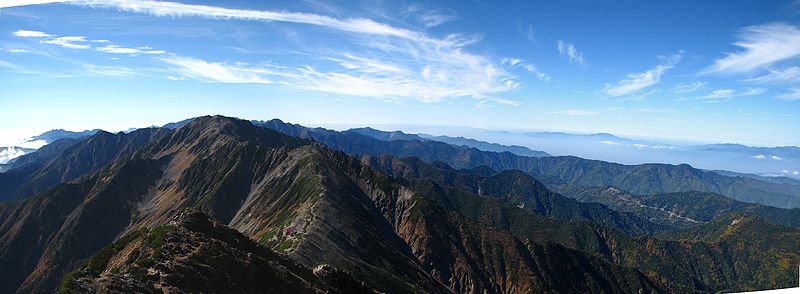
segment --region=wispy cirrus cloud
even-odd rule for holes
[[[680,93],[689,93],[697,91],[706,86],[707,84],[706,82],[698,81],[693,81],[691,82],[678,84],[675,88],[675,92]]]
[[[548,112],[552,114],[574,116],[589,116],[606,113],[614,112],[622,110],[622,108],[612,106],[608,107],[593,109],[565,109],[567,110]]]
[[[87,49],[91,47],[90,45],[86,44],[88,42],[84,36],[66,36],[62,37],[57,37],[46,40],[40,41],[43,43],[61,46],[61,47],[73,49]]]
[[[125,77],[138,76],[142,74],[138,71],[127,67],[121,66],[107,66],[87,64],[84,67],[87,73],[100,76]]]
[[[396,27],[364,18],[339,18],[317,14],[262,10],[232,9],[213,6],[161,1],[105,0],[80,0],[68,3],[78,6],[101,9],[112,9],[132,13],[146,14],[159,17],[193,17],[220,20],[237,20],[263,22],[283,22],[318,26],[349,34],[351,46],[365,46],[373,53],[368,58],[351,54],[339,60],[329,60],[339,68],[317,67],[295,67],[291,78],[282,75],[281,83],[323,92],[390,99],[403,98],[414,98],[426,102],[433,102],[452,97],[470,97],[492,101],[505,101],[497,95],[519,88],[519,83],[490,57],[468,52],[467,47],[478,41],[477,37],[451,33],[442,38],[434,37],[422,32]],[[206,81],[263,83],[272,81],[269,74],[256,69],[223,63],[174,58],[167,58],[163,60],[188,76]],[[428,26],[438,25],[449,18],[440,14],[432,14],[425,18]],[[387,75],[388,68],[374,68],[367,59],[386,65],[393,64],[392,76]],[[548,78],[536,69],[533,73],[542,78]],[[208,73],[200,73],[197,69],[206,68]]]
[[[583,65],[587,64],[583,57],[583,53],[578,50],[573,43],[558,40],[557,43],[557,47],[560,56],[564,56],[568,57],[569,62],[574,64]]]
[[[546,82],[550,81],[551,77],[550,75],[540,70],[537,66],[533,64],[527,63],[523,60],[516,58],[502,58],[500,64],[503,66],[505,66],[511,69],[520,68],[525,69],[529,73],[533,75],[539,79]]]
[[[783,23],[772,23],[768,24],[752,26],[742,29],[739,35],[740,39],[732,44],[743,49],[742,51],[727,54],[722,58],[716,60],[711,66],[704,70],[704,72],[729,73],[741,73],[763,68],[784,60],[796,57],[800,55],[800,29],[799,27]]]
[[[423,32],[390,25],[365,18],[341,18],[317,14],[281,11],[238,9],[163,1],[141,0],[76,0],[67,4],[96,9],[109,9],[124,12],[176,18],[189,17],[217,20],[234,20],[260,22],[279,22],[315,26],[340,32],[345,35],[340,53],[362,48],[370,53],[368,58],[352,54],[334,57],[341,60],[326,60],[334,66],[310,67],[283,65],[292,69],[277,77],[281,83],[318,91],[347,95],[370,96],[386,99],[413,98],[426,102],[434,102],[456,97],[467,97],[496,102],[509,100],[497,96],[519,88],[519,82],[490,56],[471,53],[468,47],[479,41],[479,37],[452,33],[439,38]],[[176,56],[160,59],[184,76],[206,81],[266,83],[275,80],[270,73],[236,63],[231,64],[209,61],[186,59]],[[431,13],[422,19],[426,26],[435,26],[451,19],[450,15],[445,13]],[[109,53],[134,54],[136,48],[111,47],[106,46],[99,50]],[[524,68],[543,80],[550,78],[532,65]],[[391,76],[387,75],[388,68],[376,68],[371,60],[383,65],[393,65]],[[330,52],[306,52],[316,56],[330,56]],[[206,69],[210,72],[202,73],[197,69]]]
[[[149,54],[165,54],[166,52],[162,50],[155,50],[149,47],[142,47],[136,48],[126,47],[122,47],[115,45],[105,45],[107,46],[98,47],[94,50],[101,52],[116,54],[126,54],[130,55]]]
[[[566,110],[550,112],[551,114],[555,114],[573,116],[588,116],[595,115],[601,112],[598,112],[600,111],[581,109],[566,109]]]
[[[800,100],[800,87],[790,87],[787,92],[781,94],[777,96],[779,99],[792,101],[796,100]]]
[[[682,58],[682,52],[671,56],[664,57],[662,63],[651,69],[644,72],[628,74],[626,79],[621,80],[614,85],[606,84],[606,87],[601,91],[612,97],[624,96],[636,93],[659,83],[662,75],[667,71],[673,68]]]
[[[720,89],[714,90],[710,93],[706,95],[698,97],[698,99],[705,100],[720,100],[727,99],[735,97],[755,96],[763,94],[767,92],[767,88],[753,88],[747,87],[745,91],[741,92],[737,91],[733,89]]]
[[[405,8],[403,14],[406,16],[412,17],[418,21],[424,26],[428,28],[435,27],[453,20],[456,19],[456,12],[450,10],[430,8],[419,4],[412,4]]]
[[[233,9],[204,5],[187,4],[175,2],[144,0],[80,0],[66,2],[70,4],[94,8],[116,9],[127,12],[147,14],[162,17],[197,17],[210,19],[237,20],[269,22],[282,22],[297,23],[321,26],[354,33],[394,37],[423,42],[431,42],[446,46],[452,46],[458,43],[458,38],[450,37],[443,39],[432,38],[420,32],[395,27],[364,18],[336,18],[317,14],[280,11]]]
[[[702,71],[701,73],[744,74],[751,75],[744,82],[760,84],[789,85],[787,91],[774,97],[785,100],[800,100],[800,86],[800,68],[796,65],[800,58],[800,27],[779,22],[765,24],[746,27],[738,34],[739,41],[732,43],[743,50],[727,54]],[[713,92],[705,97],[716,97]],[[741,94],[730,94],[734,96],[749,96]],[[727,92],[717,92],[723,94]]]
[[[34,5],[54,3],[60,3],[72,1],[73,0],[7,0],[0,2],[0,8],[6,8],[23,6]]]
[[[778,69],[768,69],[766,74],[765,74],[744,80],[748,82],[776,84],[796,83],[800,82],[800,67],[794,66]]]
[[[27,38],[44,39],[39,42],[43,43],[62,46],[62,47],[74,49],[86,49],[92,46],[85,43],[90,42],[83,36],[68,36],[58,37],[54,35],[39,31],[25,30],[18,30],[13,33],[16,37]]]
[[[40,43],[60,46],[65,48],[76,49],[86,49],[93,48],[93,45],[107,44],[99,47],[94,47],[95,51],[106,53],[135,55],[146,54],[164,54],[168,52],[162,50],[158,50],[148,47],[124,47],[112,44],[109,40],[102,39],[96,40],[91,40],[84,36],[59,36],[39,31],[23,30],[18,30],[13,33],[16,37],[40,39]],[[25,53],[25,50],[17,50],[16,53]]]
[[[262,84],[269,84],[274,83],[265,77],[273,73],[264,67],[251,66],[244,64],[229,64],[218,62],[209,62],[198,59],[183,57],[174,56],[160,59],[169,64],[176,66],[175,71],[181,75],[206,82],[217,83],[239,83]]]

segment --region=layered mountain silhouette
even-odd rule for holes
[[[796,283],[800,230],[776,225],[749,214],[720,214],[703,223],[678,230],[666,223],[653,221],[638,213],[615,211],[602,204],[580,202],[550,191],[540,180],[548,159],[491,152],[429,140],[381,140],[357,133],[310,129],[277,121],[253,122],[216,116],[198,118],[171,128],[153,128],[115,134],[100,132],[84,140],[54,146],[51,153],[43,153],[1,176],[4,196],[14,199],[0,203],[0,293],[83,292],[237,292],[262,292],[281,291],[350,293],[376,291],[391,293],[525,293],[529,292],[588,293],[714,292],[789,287]],[[580,185],[593,177],[584,171],[570,178]],[[511,171],[525,161],[530,170]],[[673,179],[677,173],[658,174]],[[573,158],[555,158],[564,164]]]
[[[625,165],[570,156],[531,157],[518,155],[508,152],[495,152],[483,151],[473,148],[459,147],[436,141],[400,140],[380,140],[372,136],[365,136],[351,132],[339,132],[318,128],[308,128],[298,125],[285,123],[278,119],[255,124],[294,136],[314,139],[332,148],[352,154],[362,154],[379,155],[388,154],[400,157],[415,156],[427,162],[441,161],[457,169],[469,169],[481,166],[485,166],[495,170],[519,170],[535,177],[548,185],[569,184],[584,186],[614,186],[635,194],[649,194],[691,191],[711,192],[720,194],[739,201],[762,204],[782,208],[800,207],[800,185],[765,181],[750,177],[738,176],[731,177],[697,169],[685,164],[678,165],[658,164]]]

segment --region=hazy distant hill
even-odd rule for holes
[[[78,138],[92,135],[102,130],[98,129],[81,131],[81,132],[68,131],[61,129],[55,129],[32,137],[29,141],[43,140],[50,143],[59,139],[68,138]]]

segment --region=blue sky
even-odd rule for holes
[[[403,2],[399,1],[214,1],[91,1],[3,0],[0,9],[0,144],[54,128],[119,130],[159,124],[204,114],[222,114],[251,119],[279,118],[296,123],[316,124],[457,126],[509,130],[539,130],[589,133],[606,132],[627,136],[705,142],[731,142],[765,146],[800,144],[800,4],[789,1],[507,1],[500,3],[477,1]]]

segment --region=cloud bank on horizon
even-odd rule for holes
[[[498,5],[451,3],[395,3],[388,7],[378,3],[247,3],[227,4],[142,0],[114,0],[32,1],[17,0],[1,2],[0,72],[30,81],[43,78],[57,85],[60,79],[110,80],[136,88],[136,83],[153,84],[171,82],[170,90],[180,92],[182,88],[232,84],[332,98],[325,101],[364,101],[377,116],[401,120],[401,115],[389,113],[398,105],[421,109],[416,120],[435,125],[442,122],[426,118],[448,107],[472,113],[496,127],[520,128],[554,120],[556,129],[578,131],[611,131],[623,134],[657,133],[666,137],[709,138],[766,144],[800,144],[798,128],[796,110],[800,110],[800,32],[795,16],[777,15],[785,6],[721,12],[747,16],[738,23],[720,22],[692,35],[693,31],[663,32],[664,38],[641,33],[634,37],[612,34],[619,25],[608,20],[592,27],[568,22],[567,17],[579,18],[549,4],[514,3],[565,13],[563,22]],[[308,108],[310,103],[289,97],[282,105],[288,110]],[[452,114],[455,125],[468,125],[476,121]],[[719,127],[698,122],[716,116]],[[704,45],[680,39],[706,38]],[[563,121],[571,117],[586,118],[572,122]],[[249,100],[259,95],[246,90]],[[654,24],[651,31],[666,30]],[[669,40],[670,47],[656,46]],[[677,17],[666,12],[665,20]],[[712,37],[708,31],[723,32]],[[538,118],[523,113],[540,113]],[[24,90],[21,82],[15,94]],[[731,125],[749,125],[734,129]]]

